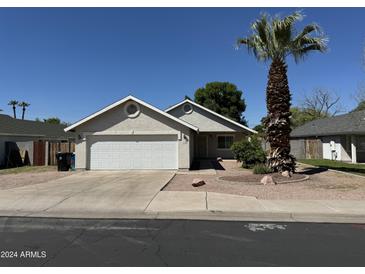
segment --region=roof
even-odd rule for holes
[[[189,103],[210,113],[216,116],[233,124],[246,130],[256,134],[258,132],[245,126],[233,120],[226,117],[211,110],[191,100],[187,99],[186,99],[181,102],[172,106],[165,110],[167,112],[171,111],[172,110],[185,103]]]
[[[315,120],[307,123],[294,129],[291,134],[291,137],[299,137],[322,136],[332,135],[351,134],[365,134],[365,111],[359,111],[341,115],[335,116],[333,117]]]
[[[154,111],[159,113],[164,116],[174,121],[198,132],[199,130],[198,128],[194,126],[165,112],[141,100],[131,95],[128,96],[104,108],[86,117],[73,124],[65,129],[66,132],[71,130],[88,121],[120,105],[129,100],[132,100]]]
[[[65,125],[50,124],[36,121],[15,119],[7,115],[0,114],[0,135],[13,136],[25,136],[40,137],[44,138],[44,137],[52,139],[65,139],[74,138],[74,133],[68,133],[64,132]]]

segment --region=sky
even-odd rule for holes
[[[177,103],[187,95],[193,98],[195,90],[211,81],[227,81],[235,84],[242,91],[247,107],[244,114],[251,127],[255,126],[266,113],[265,93],[269,63],[260,63],[244,49],[236,50],[235,45],[237,38],[248,36],[250,24],[263,12],[285,15],[299,9],[293,8],[106,8],[38,8],[18,9],[0,8],[0,109],[6,114],[12,114],[12,108],[6,104],[13,99],[29,102],[31,106],[26,112],[26,119],[58,117],[67,122],[74,122],[130,94],[135,96],[161,109]],[[365,8],[304,8],[305,19],[297,25],[299,29],[303,24],[315,22],[321,26],[329,39],[329,50],[326,54],[314,53],[297,65],[288,57],[288,74],[290,89],[293,95],[293,105],[299,104],[304,95],[317,88],[325,88],[340,96],[344,110],[350,110],[357,105],[354,97],[360,84],[365,81],[365,72],[362,61],[363,50],[365,43]]]

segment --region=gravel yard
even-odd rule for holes
[[[31,169],[24,171],[19,172],[16,170],[1,170],[0,177],[0,190],[10,189],[30,185],[38,184],[48,182],[48,181],[60,178],[74,174],[70,172],[58,172],[57,167],[53,166],[49,166],[47,167],[38,167],[40,168],[35,167]]]
[[[216,169],[216,175],[194,174],[193,171],[187,174],[177,174],[164,189],[164,191],[207,191],[249,196],[253,196],[259,199],[292,199],[315,200],[361,200],[365,199],[365,177],[357,176],[330,171],[322,168],[312,167],[299,164],[297,171],[299,173],[309,175],[309,179],[305,181],[274,185],[262,185],[256,182],[246,182],[221,180],[220,177],[235,176],[239,175],[252,176],[252,171],[240,168],[236,161],[223,161],[221,164],[225,170]],[[196,188],[191,185],[194,178],[202,178],[207,184]]]

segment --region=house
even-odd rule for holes
[[[307,123],[294,129],[291,134],[291,150],[294,156],[299,159],[311,158],[326,159],[344,161],[355,163],[360,162],[365,162],[365,111],[359,111],[327,118],[315,120]]]
[[[251,129],[206,108],[190,100],[185,100],[163,111],[137,98],[130,95],[75,123],[64,130],[68,132],[73,131],[76,135],[76,168],[96,170],[131,169],[189,169],[195,158],[214,158],[218,157],[229,158],[233,157],[230,147],[233,142],[240,140],[245,136],[256,132]]]
[[[10,167],[19,166],[23,164],[38,165],[45,165],[55,163],[55,152],[62,147],[69,145],[74,141],[74,133],[64,131],[65,125],[57,125],[34,121],[15,119],[7,115],[0,114],[0,167]]]

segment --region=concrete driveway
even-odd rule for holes
[[[144,211],[163,186],[173,177],[174,172],[170,171],[138,171],[108,172],[104,171],[96,172],[92,172],[88,171],[79,173],[69,176],[44,183],[0,191],[0,215],[5,216],[36,216],[45,217],[49,216],[56,217],[82,217],[95,216],[107,218],[120,217],[122,213],[126,217],[128,214],[135,215]]]

